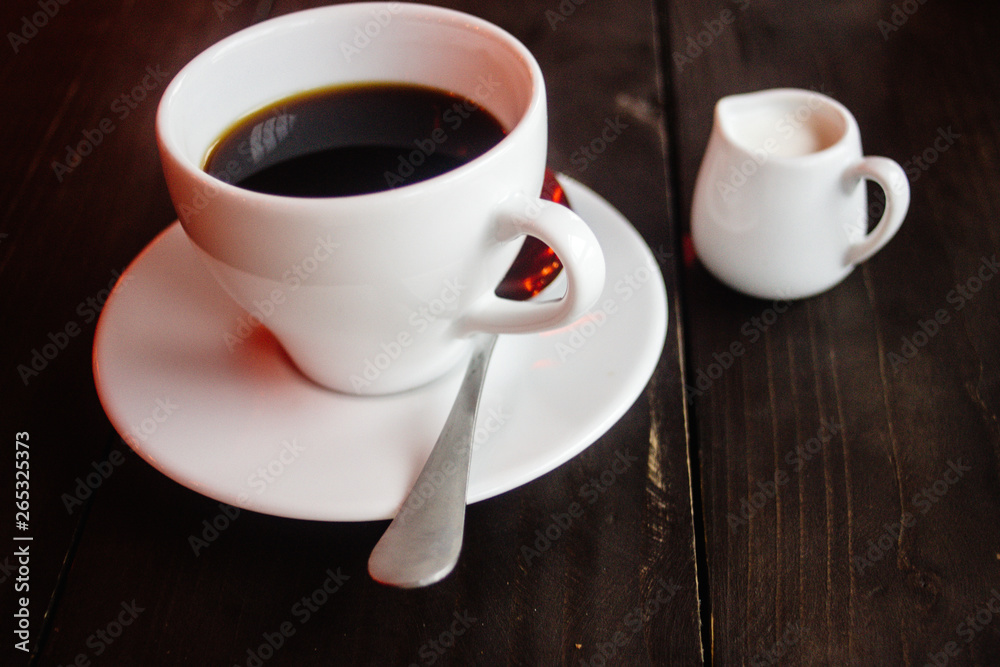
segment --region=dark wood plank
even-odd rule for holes
[[[687,354],[686,382],[692,387],[707,545],[713,659],[724,664],[995,664],[1000,658],[1000,623],[988,608],[1000,585],[1000,428],[1000,352],[996,343],[1000,287],[990,263],[1000,247],[997,126],[998,63],[989,44],[1000,24],[998,9],[971,3],[761,3],[751,2],[669,3],[663,60],[672,80],[680,208],[686,222],[695,178],[719,96],[763,88],[790,86],[820,90],[842,101],[858,118],[867,154],[891,156],[907,168],[914,198],[898,238],[831,292],[787,306],[743,297],[716,283],[697,263],[684,272]],[[712,367],[735,341],[747,350],[727,369]],[[732,20],[707,36],[698,37],[727,11]],[[827,443],[819,443],[825,424],[837,427]],[[980,269],[992,278],[973,294]],[[929,324],[940,310],[948,320],[936,329]]]
[[[667,346],[650,387],[616,426],[590,449],[540,480],[469,509],[466,549],[456,574],[432,589],[407,593],[383,588],[367,579],[364,562],[386,523],[330,524],[286,520],[245,512],[228,517],[219,505],[161,476],[113,439],[94,396],[89,366],[90,328],[38,378],[39,391],[13,386],[15,429],[28,428],[46,447],[38,511],[63,523],[51,529],[52,566],[38,586],[47,596],[75,525],[58,500],[94,462],[120,451],[124,460],[96,492],[56,599],[38,664],[69,664],[78,657],[115,664],[254,664],[254,655],[268,664],[598,664],[620,636],[609,664],[693,664],[701,662],[693,523],[677,322],[672,311]],[[5,65],[3,78],[19,93],[15,112],[25,131],[11,139],[15,156],[2,200],[12,246],[1,240],[5,305],[31,324],[3,347],[5,368],[12,369],[92,291],[112,268],[120,268],[173,218],[153,144],[153,100],[140,105],[60,184],[48,165],[64,145],[114,112],[109,104],[139,80],[148,64],[172,73],[202,49],[253,20],[249,1],[220,16],[210,2],[158,7],[147,4],[67,5],[23,55]],[[551,164],[596,189],[631,219],[661,259],[672,309],[676,307],[675,236],[668,206],[653,5],[577,5],[571,14],[554,2],[512,7],[470,1],[451,5],[482,15],[522,38],[541,61],[549,88]],[[582,486],[609,468],[620,453],[637,461],[543,556],[527,564],[521,549],[576,499]],[[628,125],[603,154],[581,163],[579,147],[589,145],[611,118]],[[214,522],[225,528],[197,555],[188,540]],[[38,71],[51,81],[36,103],[28,101]],[[307,615],[301,599],[314,594],[325,601]],[[287,13],[308,3],[280,2],[274,13]],[[130,620],[117,637],[117,619]]]
[[[4,462],[4,489],[13,488],[14,434],[26,431],[30,437],[30,549],[30,646],[39,640],[44,617],[81,520],[91,487],[100,485],[111,451],[124,448],[111,434],[96,397],[91,371],[91,348],[96,317],[111,285],[133,256],[170,218],[170,205],[161,177],[156,172],[153,118],[160,91],[187,56],[170,45],[175,42],[197,50],[191,36],[209,44],[247,20],[247,9],[234,11],[234,25],[227,26],[214,17],[195,32],[205,8],[183,10],[118,2],[44,3],[48,13],[36,2],[9,2],[0,9],[4,38],[0,67],[4,125],[0,171],[0,308],[3,314],[0,385],[4,406],[0,418],[9,464]],[[4,610],[14,610],[14,600],[25,593],[13,589],[14,576],[13,507],[0,530]],[[0,664],[16,664],[27,656],[7,640],[0,649]],[[175,32],[149,31],[145,25],[173,26]],[[67,145],[87,155],[71,157],[67,168]],[[152,90],[141,87],[144,77]]]

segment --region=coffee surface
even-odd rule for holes
[[[370,83],[319,89],[280,100],[241,119],[228,129],[210,150],[204,166],[206,172],[246,189],[269,194],[303,197],[332,197],[365,194],[406,186],[437,176],[471,161],[497,144],[506,135],[503,126],[490,112],[469,99],[438,89],[408,84]]]

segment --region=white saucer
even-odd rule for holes
[[[464,367],[423,388],[385,398],[352,398],[322,389],[301,376],[266,329],[258,328],[241,344],[232,344],[235,324],[243,314],[200,264],[178,222],[157,236],[128,268],[103,309],[95,336],[94,371],[99,398],[113,425],[135,451],[158,470],[195,491],[236,506],[278,516],[331,521],[373,520],[393,517],[415,479],[444,422],[458,388]],[[604,200],[579,183],[561,175],[570,203],[596,234],[606,255],[608,279],[604,294],[590,314],[566,329],[540,334],[501,337],[494,352],[483,395],[468,497],[470,503],[492,497],[535,479],[580,453],[610,428],[640,395],[657,364],[666,335],[667,309],[663,280],[650,250],[632,226]]]

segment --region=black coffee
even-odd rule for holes
[[[213,146],[205,162],[205,171],[223,180],[256,192],[299,197],[332,197],[372,193],[416,183],[447,172],[478,157],[500,142],[506,132],[498,120],[488,111],[469,99],[438,89],[408,84],[375,83],[333,87],[311,91],[281,100],[238,121]]]

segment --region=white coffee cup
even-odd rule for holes
[[[168,188],[185,232],[215,278],[240,305],[272,331],[302,373],[326,388],[354,394],[385,394],[417,387],[446,373],[464,358],[474,332],[523,333],[567,326],[594,304],[604,288],[604,260],[598,242],[586,224],[568,209],[540,199],[547,149],[546,97],[541,71],[529,51],[511,35],[484,20],[456,11],[406,3],[358,3],[307,10],[266,21],[228,37],[193,59],[167,87],[157,114],[157,136]],[[239,119],[260,108],[304,91],[353,82],[402,82],[456,92],[493,113],[508,133],[497,145],[473,161],[431,179],[372,194],[312,199],[260,194],[212,177],[202,169],[210,147]],[[492,292],[513,261],[524,235],[537,236],[556,251],[567,279],[565,297],[545,304],[498,299]]]
[[[698,256],[709,271],[726,284],[749,295],[771,299],[803,298],[823,292],[843,280],[856,266],[878,252],[900,228],[909,204],[909,185],[904,170],[895,162],[885,157],[863,157],[857,120],[842,104],[824,94],[800,89],[773,89],[722,98],[716,105],[713,129],[696,182],[691,213],[692,239]],[[868,208],[863,179],[873,180],[886,192],[886,207],[881,219],[871,232],[867,232]]]

